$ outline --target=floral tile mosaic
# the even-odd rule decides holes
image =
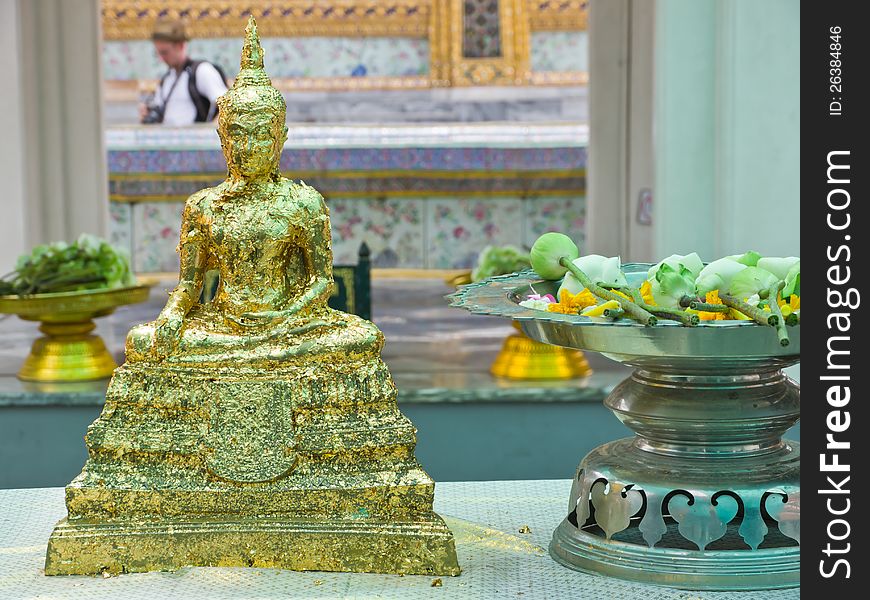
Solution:
[[[428,74],[429,48],[427,39],[403,37],[372,37],[348,38],[307,36],[295,38],[266,38],[262,40],[265,56],[266,68],[270,76],[275,78],[306,77],[394,76],[418,76]],[[104,77],[109,80],[157,79],[165,72],[166,68],[156,55],[150,40],[112,41],[103,42],[103,59]],[[190,41],[189,53],[193,58],[209,60],[222,67],[229,78],[238,71],[242,38],[215,38]]]
[[[551,170],[579,170],[585,168],[588,153],[584,146],[569,147],[446,147],[424,148],[419,147],[363,148],[283,148],[280,165],[283,171],[363,170],[390,170],[437,171],[497,170],[514,171]],[[125,149],[109,150],[108,163],[110,173],[225,173],[226,163],[219,146],[212,149]]]
[[[331,198],[327,200],[331,216],[334,260],[336,264],[356,264],[362,241],[369,245],[373,267],[392,268],[466,269],[475,266],[479,252],[486,246],[511,244],[529,248],[538,236],[548,231],[562,231],[582,244],[585,237],[586,198],[579,195],[564,197],[542,197],[522,199],[518,197],[446,198]],[[178,268],[178,259],[175,253],[183,206],[181,202],[145,202],[136,204],[112,203],[112,241],[120,245],[129,244],[132,248],[134,270],[138,272],[175,272]]]
[[[179,268],[178,256],[175,251],[179,239],[182,213],[184,205],[182,202],[157,202],[153,203],[140,203],[132,206],[133,228],[133,267],[135,272],[177,272]]]
[[[132,208],[130,204],[125,203],[109,202],[109,241],[114,247],[125,251],[132,259]]]
[[[461,269],[473,267],[481,250],[488,245],[518,244],[523,240],[523,216],[522,201],[518,198],[486,198],[476,199],[431,199],[427,201],[427,247],[426,268]]]
[[[587,31],[542,31],[531,33],[531,67],[533,72],[562,72],[571,71],[588,72],[588,46]]]
[[[330,211],[332,231],[334,260],[335,264],[356,264],[360,244],[364,242],[370,247],[372,267],[389,268],[421,268],[425,267],[424,250],[424,228],[425,200],[409,198],[395,199],[371,198],[349,199],[336,198],[327,201]]]
[[[583,247],[586,229],[586,196],[568,197],[550,197],[528,198],[523,201],[524,223],[523,245],[529,248],[541,234],[553,231],[564,233]]]
[[[273,63],[267,63],[270,74],[275,77],[393,76],[417,76],[429,74],[429,40],[403,37],[370,37],[350,38],[300,37],[296,38],[275,38],[264,40],[267,62],[271,52]]]
[[[153,44],[148,40],[135,40],[133,41],[103,41],[102,48],[103,76],[106,80],[158,79],[167,69],[155,52]]]

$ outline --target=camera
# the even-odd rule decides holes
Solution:
[[[164,118],[164,107],[159,104],[155,101],[155,95],[152,93],[145,98],[144,102],[146,109],[146,114],[141,120],[141,124],[149,124],[162,123]]]

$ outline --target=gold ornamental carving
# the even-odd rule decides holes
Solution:
[[[242,2],[226,0],[102,0],[103,35],[106,40],[150,39],[154,23],[161,18],[181,19],[185,22],[188,33],[192,38],[237,37],[240,24],[250,16],[262,20],[261,34],[265,37],[328,36],[398,36],[423,37],[427,35],[431,0],[266,0]]]
[[[419,89],[429,87],[486,85],[521,85],[525,84],[576,85],[585,79],[586,73],[545,74],[544,78],[530,72],[530,34],[535,31],[585,31],[587,24],[588,0],[503,0],[499,2],[501,46],[501,55],[493,58],[465,58],[462,51],[463,0],[268,0],[247,2],[202,0],[102,0],[103,35],[105,40],[126,40],[149,39],[155,22],[161,18],[183,19],[191,38],[234,37],[241,22],[251,16],[263,20],[262,35],[277,37],[323,36],[330,37],[358,37],[373,36],[426,38],[429,44],[430,60],[428,77],[330,77],[284,79],[276,84],[284,91],[308,90]],[[129,92],[112,87],[126,98]]]
[[[528,0],[528,7],[529,22],[531,31],[583,31],[587,29],[588,11],[589,0]]]
[[[261,20],[263,36],[395,36],[430,37],[431,25],[443,0],[265,0],[242,2],[221,0],[102,0],[102,23],[104,40],[149,39],[155,21],[161,17],[184,19],[191,36],[195,38],[218,37],[236,37],[240,23],[250,15]],[[530,31],[568,31],[585,30],[587,25],[588,0],[525,0]]]
[[[451,0],[453,13],[450,23],[451,39],[451,82],[453,86],[506,85],[523,85],[529,83],[530,71],[530,34],[527,10],[527,0],[501,0],[499,4],[499,14],[501,41],[501,56],[494,58],[468,58],[463,55],[462,28],[463,0]]]

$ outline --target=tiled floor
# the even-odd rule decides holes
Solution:
[[[433,577],[347,573],[295,572],[284,570],[245,568],[184,568],[175,572],[126,574],[116,577],[45,577],[42,573],[47,540],[55,522],[65,515],[62,489],[0,490],[0,507],[7,509],[0,517],[0,532],[0,596],[7,598],[42,597],[78,599],[179,597],[188,598],[371,598],[504,599],[568,598],[589,599],[612,598],[644,598],[648,600],[740,600],[791,599],[800,597],[799,589],[746,592],[688,592],[577,572],[559,565],[546,554],[552,531],[563,517],[570,487],[569,480],[437,483],[435,507],[453,531],[462,573],[459,577],[440,577],[441,586],[433,586]]]

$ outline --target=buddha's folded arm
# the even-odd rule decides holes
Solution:
[[[295,312],[309,308],[315,309],[325,306],[333,290],[331,235],[328,209],[320,193],[315,189],[303,183],[298,184],[290,183],[291,193],[302,208],[303,218],[307,221],[302,229],[306,236],[306,242],[302,248],[303,259],[307,272],[312,275],[310,284],[305,290],[291,305]]]
[[[203,247],[203,238],[196,225],[196,215],[198,204],[208,190],[201,190],[190,197],[186,203],[183,215],[179,243],[177,250],[180,258],[179,283],[170,294],[166,304],[155,322],[154,349],[159,356],[166,356],[172,352],[183,324],[185,316],[196,303],[203,283],[206,252]]]

